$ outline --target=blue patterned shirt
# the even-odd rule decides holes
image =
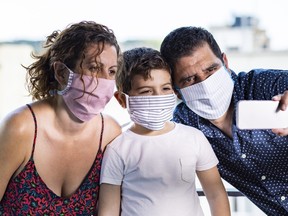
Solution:
[[[227,136],[210,122],[198,116],[192,111],[182,102],[175,109],[173,120],[188,125],[198,128],[203,132],[210,142],[219,160],[218,168],[222,177],[246,196],[256,205],[268,215],[279,216],[288,215],[288,136],[283,137],[275,135],[271,130],[241,130],[236,127],[236,118],[234,109],[232,132],[233,140]],[[288,71],[256,69],[246,73],[242,72],[237,75],[233,71],[231,76],[234,81],[233,103],[235,108],[238,100],[270,100],[274,96],[288,90]]]

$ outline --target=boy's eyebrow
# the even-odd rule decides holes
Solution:
[[[141,86],[139,87],[138,87],[134,90],[140,90],[146,88],[154,88],[151,86]],[[172,82],[168,82],[163,84],[160,86],[171,85],[172,87]]]
[[[169,81],[169,82],[162,84],[162,86],[167,85],[172,85],[172,81]]]
[[[151,88],[151,86],[141,86],[139,87],[138,87],[134,90],[140,90],[144,88]]]

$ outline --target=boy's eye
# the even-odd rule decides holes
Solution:
[[[138,93],[141,94],[147,94],[151,93],[151,90],[145,89],[147,90],[142,90]]]
[[[172,86],[167,86],[163,87],[164,92],[165,91],[169,91],[172,90]]]

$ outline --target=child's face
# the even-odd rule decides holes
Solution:
[[[144,95],[142,96],[149,95],[163,95],[170,94],[174,93],[172,86],[171,79],[171,77],[168,71],[161,69],[155,69],[151,70],[151,78],[146,79],[145,81],[143,76],[139,75],[134,76],[133,80],[132,81],[132,87],[130,91],[129,92],[129,96],[139,96]]]

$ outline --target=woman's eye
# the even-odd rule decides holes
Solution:
[[[109,73],[109,75],[113,77],[114,76],[116,75],[116,70],[110,70]]]
[[[94,67],[90,67],[89,69],[91,72],[92,73],[98,73],[100,69],[99,67],[93,66]]]

